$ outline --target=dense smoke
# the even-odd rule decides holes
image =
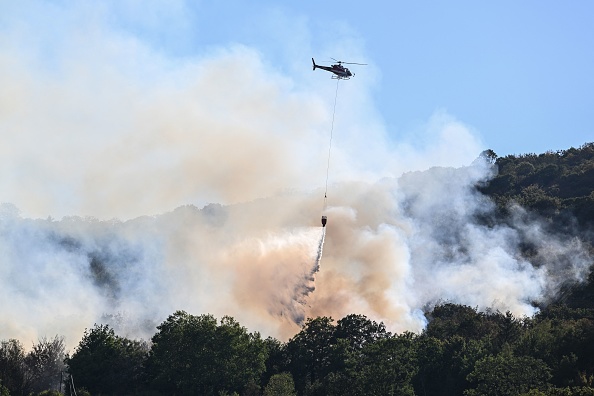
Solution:
[[[283,339],[293,336],[305,318],[322,315],[338,318],[355,312],[386,323],[391,331],[421,330],[427,322],[422,309],[442,300],[530,315],[535,312],[534,302],[546,302],[566,282],[581,280],[591,261],[579,240],[557,236],[519,207],[510,223],[496,225],[483,221],[493,213],[494,205],[474,188],[494,175],[490,165],[473,159],[484,149],[473,131],[441,110],[415,129],[414,138],[387,139],[369,92],[374,77],[360,76],[340,86],[330,172],[326,230],[320,224],[335,82],[303,65],[304,74],[282,75],[254,49],[239,45],[216,49],[204,57],[168,58],[129,33],[109,27],[109,12],[81,2],[74,11],[59,4],[30,14],[52,13],[51,21],[64,22],[57,33],[49,26],[27,25],[1,15],[0,46],[0,199],[5,203],[0,210],[0,338],[16,337],[26,342],[61,333],[72,346],[94,322],[111,322],[123,336],[150,337],[158,323],[179,308],[194,314],[231,315],[248,328]],[[527,242],[535,252],[528,258],[521,252]]]
[[[545,303],[558,291],[563,282],[577,282],[583,278],[591,260],[577,239],[567,240],[546,231],[546,227],[517,207],[513,225],[485,225],[481,219],[493,212],[493,204],[472,187],[488,178],[490,170],[484,163],[458,168],[434,168],[372,183],[335,184],[335,204],[326,209],[329,219],[322,260],[321,251],[325,230],[319,225],[319,194],[292,193],[235,205],[185,206],[163,215],[118,222],[71,217],[58,221],[21,218],[15,208],[5,204],[1,218],[0,246],[4,258],[2,264],[3,300],[12,302],[3,307],[2,335],[33,339],[37,336],[57,332],[75,340],[86,326],[98,321],[109,322],[125,335],[150,337],[155,325],[175,310],[233,316],[249,328],[284,339],[295,333],[305,318],[320,315],[339,317],[356,312],[385,322],[392,331],[421,330],[426,322],[422,309],[440,301],[450,301],[479,307],[513,311],[517,315],[533,315],[535,303]],[[536,253],[529,259],[523,257],[521,244],[531,243]]]

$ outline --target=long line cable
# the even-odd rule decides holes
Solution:
[[[330,163],[332,143],[333,136],[333,132],[335,116],[337,100],[338,87],[340,79],[337,79],[336,89],[335,96],[332,121],[330,135],[330,139],[328,152],[327,171],[325,187],[324,202],[324,211],[327,206],[327,199],[328,185],[329,175]]]

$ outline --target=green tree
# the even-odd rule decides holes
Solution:
[[[517,175],[522,176],[526,176],[534,172],[535,168],[535,167],[532,163],[524,161],[525,162],[522,162],[517,166],[516,171]]]
[[[292,396],[296,395],[295,385],[291,373],[284,373],[276,374],[271,377],[269,381],[264,390],[263,396]]]
[[[359,386],[362,380],[356,371],[360,360],[363,356],[367,347],[379,341],[390,337],[383,323],[378,323],[369,319],[363,315],[351,314],[339,320],[333,330],[333,335],[327,353],[327,369],[324,377],[316,379],[320,383],[318,393],[323,393],[329,395],[355,394],[354,386]]]
[[[209,315],[196,316],[190,315],[183,311],[177,311],[157,327],[158,331],[152,338],[152,345],[148,362],[149,374],[155,387],[166,394],[174,394],[179,393],[191,395],[199,388],[204,389],[208,388],[211,394],[215,394],[214,387],[218,385],[215,379],[216,374],[212,369],[210,362],[214,354],[211,346],[215,336],[217,321],[213,316]]]
[[[31,381],[30,376],[25,364],[25,352],[21,343],[15,339],[0,341],[0,380],[3,386],[13,395],[25,395],[29,393],[31,388]]]
[[[34,395],[37,396],[64,396],[64,394],[56,390],[44,390]]]
[[[586,309],[573,309],[555,304],[545,309],[532,320],[529,327],[518,341],[515,347],[516,354],[530,356],[543,360],[552,370],[552,384],[558,387],[575,386],[591,386],[592,384],[589,379],[592,375],[594,383],[594,357],[591,351],[594,344],[594,311]]]
[[[251,387],[259,382],[260,376],[264,373],[267,348],[258,333],[250,333],[230,317],[223,317],[220,326],[212,315],[193,316],[183,311],[177,311],[157,327],[158,331],[152,338],[153,343],[148,363],[148,368],[154,387],[166,394],[203,395],[216,395],[220,392],[241,392],[246,386]]]
[[[446,385],[446,380],[453,377],[447,368],[450,368],[444,363],[445,345],[445,341],[423,334],[416,338],[414,348],[416,353],[418,364],[418,369],[417,373],[413,379],[413,382],[416,394],[425,395],[456,394]]]
[[[512,313],[508,311],[504,314],[498,311],[487,316],[488,320],[495,324],[492,335],[492,340],[494,348],[502,348],[506,345],[510,345],[515,344],[522,335],[524,331],[524,321],[514,317]]]
[[[550,369],[542,360],[526,356],[517,357],[506,351],[496,355],[490,355],[476,362],[474,370],[467,376],[472,388],[465,391],[464,394],[468,396],[513,396],[527,392],[533,389],[544,390],[548,388],[548,380],[551,378]]]
[[[31,390],[34,392],[40,392],[46,390],[56,390],[60,387],[61,374],[65,369],[64,358],[65,360],[65,351],[64,338],[57,335],[51,340],[45,337],[41,338],[37,344],[34,344],[32,350],[25,356],[25,363],[31,375]]]
[[[361,373],[363,395],[414,395],[412,384],[412,378],[416,373],[418,368],[416,359],[414,353],[413,344],[414,336],[410,333],[404,333],[404,334],[380,340],[374,343],[369,344],[364,348],[362,357],[358,365],[358,369]]]
[[[570,388],[569,386],[565,388],[551,388],[545,391],[534,389],[526,393],[521,394],[520,396],[594,396],[594,388],[586,387],[576,387]]]
[[[389,334],[386,330],[384,324],[370,320],[364,315],[351,314],[346,316],[338,321],[334,333],[334,339],[346,339],[350,347],[354,350],[359,350],[368,343],[371,343],[383,338],[387,338]]]
[[[418,372],[412,380],[417,394],[430,395],[441,395],[445,394],[460,395],[468,388],[469,384],[466,378],[474,368],[476,362],[489,354],[490,345],[487,340],[477,339],[470,339],[457,335],[453,335],[445,339],[439,339],[429,336],[425,333],[415,339],[414,346],[418,363]]]
[[[445,340],[453,336],[458,336],[467,339],[479,340],[489,334],[496,332],[496,324],[489,320],[485,313],[479,312],[474,308],[468,306],[449,303],[436,306],[429,315],[431,319],[425,331],[425,335]]]
[[[285,344],[274,338],[269,337],[264,340],[264,344],[267,352],[267,358],[265,362],[266,370],[262,377],[262,383],[267,384],[273,375],[285,372],[289,367],[289,363]]]
[[[306,387],[317,383],[316,387],[319,387],[319,385],[326,375],[331,371],[332,355],[332,351],[334,343],[334,330],[333,319],[328,317],[319,317],[314,319],[308,318],[300,332],[290,339],[287,345],[287,352],[289,359],[289,367],[295,381],[295,386],[299,393],[303,393]]]
[[[10,393],[8,389],[1,383],[2,381],[0,380],[0,396],[10,396]]]
[[[139,341],[133,341],[115,335],[114,330],[107,325],[96,325],[90,330],[86,330],[72,357],[67,357],[68,372],[72,376],[77,387],[86,388],[91,394],[116,395],[125,395],[138,393],[142,387],[141,380],[142,370],[148,351],[146,343]]]
[[[559,198],[548,195],[540,186],[533,184],[522,189],[521,194],[518,198],[518,202],[522,205],[546,215],[552,211],[560,209],[561,201]]]
[[[414,337],[411,332],[400,335],[383,338],[371,343],[367,343],[358,353],[351,352],[344,372],[334,372],[329,375],[327,390],[327,395],[341,395],[348,394],[353,396],[376,395],[414,395],[412,380],[418,369],[416,358],[413,347]]]
[[[224,357],[216,362],[220,364],[219,372],[229,390],[238,391],[245,390],[246,385],[251,389],[258,388],[259,379],[266,369],[265,362],[268,356],[266,346],[259,333],[248,333],[247,329],[241,325],[231,317],[225,316],[221,320],[219,325],[216,330],[216,340],[214,347],[217,355]]]
[[[306,388],[309,388],[308,393],[321,394],[325,393],[321,384],[326,375],[331,372],[333,352],[335,345],[333,319],[329,317],[320,317],[313,319],[309,317],[299,333],[287,342],[287,351],[290,363],[289,366],[294,379],[297,390],[300,394],[306,393]]]

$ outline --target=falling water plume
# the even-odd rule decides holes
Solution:
[[[318,246],[317,255],[315,265],[312,271],[312,275],[319,271],[320,265],[321,260],[323,252],[323,247],[325,239],[326,228],[322,226],[322,233]]]

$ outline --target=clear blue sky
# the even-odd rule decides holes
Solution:
[[[360,2],[301,1],[285,3],[281,8],[285,13],[305,20],[310,31],[313,51],[317,56],[328,57],[317,43],[352,38],[342,36],[340,27],[348,28],[355,39],[361,40],[366,62],[374,65],[382,75],[375,92],[377,105],[394,139],[411,124],[428,117],[435,109],[442,108],[463,122],[477,129],[486,145],[501,155],[561,149],[594,140],[594,3],[587,1],[562,2],[556,1],[506,1],[488,2],[466,1],[382,1]],[[240,7],[241,2],[226,3],[231,11],[229,16],[231,25],[243,25],[241,29],[228,28],[235,40],[241,40],[241,34],[246,34],[250,43],[257,46],[259,39],[245,32],[250,30],[238,17],[245,12],[258,14],[275,2],[261,2],[254,7]],[[335,56],[350,58],[346,50]],[[220,26],[230,26],[223,16]]]
[[[474,128],[486,146],[501,155],[563,149],[594,140],[594,3],[587,1],[505,1],[489,2],[467,1],[304,1],[290,2],[229,0],[188,2],[184,7],[187,18],[181,23],[173,13],[168,26],[152,24],[135,15],[120,15],[122,25],[128,29],[135,26],[139,33],[171,55],[198,54],[213,47],[239,43],[255,48],[262,53],[266,61],[283,71],[290,64],[308,68],[310,55],[324,61],[333,57],[349,61],[369,63],[378,76],[372,88],[373,97],[390,136],[395,140],[439,109],[446,111],[460,121]],[[366,73],[366,69],[356,67],[358,73]]]

